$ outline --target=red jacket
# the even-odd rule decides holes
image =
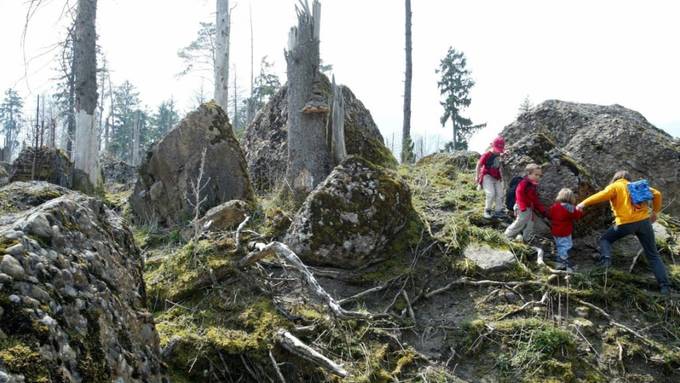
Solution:
[[[537,188],[537,184],[532,183],[526,176],[518,185],[515,192],[516,202],[520,211],[524,211],[529,207],[545,216],[547,211],[538,198]]]
[[[554,237],[563,237],[571,235],[573,231],[573,221],[574,221],[580,218],[584,215],[583,211],[577,209],[572,205],[569,204],[556,202],[550,207],[549,214],[551,221],[551,231]],[[572,211],[567,208],[570,207]]]
[[[481,184],[484,176],[488,174],[498,180],[502,179],[501,178],[500,167],[500,159],[501,161],[500,154],[487,151],[479,159],[478,163],[481,167],[480,177],[477,181]],[[492,166],[486,166],[487,160],[490,160],[493,155],[497,156],[493,162]]]

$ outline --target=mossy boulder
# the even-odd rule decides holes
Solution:
[[[43,147],[37,149],[30,147],[23,149],[12,165],[9,182],[38,180],[39,181],[46,181],[61,186],[69,188],[73,188],[73,171],[74,167],[64,152],[58,149]]]
[[[197,183],[201,171],[202,155],[205,149],[205,157],[201,181],[200,213],[204,214],[208,209],[236,198],[250,203],[255,199],[247,172],[245,159],[225,112],[213,102],[202,104],[197,110],[190,113],[170,132],[150,149],[139,169],[138,179],[129,201],[136,220],[140,222],[155,221],[167,226],[185,223],[193,214],[193,207],[196,203],[192,185]]]
[[[260,193],[264,193],[274,189],[286,175],[288,107],[287,102],[287,88],[285,84],[257,114],[247,129],[243,143],[249,173],[255,189]],[[362,103],[347,86],[341,86],[345,107],[345,118],[344,122],[346,150],[348,154],[361,156],[376,164],[387,167],[396,167],[397,161],[385,145],[383,138],[370,113]],[[327,77],[321,74],[319,88],[327,98],[331,96],[331,85]]]
[[[100,200],[44,182],[15,182],[0,189],[2,201],[9,201],[9,208],[0,212],[0,254],[2,258],[0,278],[0,371],[9,381],[44,382],[161,382],[163,378],[159,358],[159,338],[152,318],[146,307],[146,295],[142,276],[143,260],[130,232],[121,218],[107,208]]]
[[[374,164],[358,156],[351,156],[336,167],[326,180],[322,183],[309,195],[293,220],[284,240],[305,262],[316,265],[326,265],[349,269],[356,268],[390,257],[382,252],[390,242],[396,238],[414,214],[409,187],[392,172]]]

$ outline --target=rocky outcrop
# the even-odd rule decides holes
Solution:
[[[109,155],[104,155],[100,157],[100,166],[105,184],[110,185],[116,184],[131,187],[136,183],[137,173],[136,167],[125,162],[117,159]]]
[[[202,154],[205,149],[205,160],[201,185],[205,185],[201,192],[201,214],[205,213],[208,209],[233,199],[239,199],[249,203],[253,201],[254,196],[247,172],[245,158],[226,115],[216,103],[210,102],[200,106],[198,110],[188,114],[175,129],[171,131],[159,142],[152,147],[139,169],[139,176],[133,193],[130,198],[130,205],[137,220],[142,221],[156,220],[163,225],[181,224],[193,215],[193,208],[187,198],[193,198],[191,183],[196,183],[200,172]]]
[[[10,173],[10,182],[21,181],[30,181],[34,180],[45,181],[61,186],[69,188],[73,188],[73,164],[64,152],[58,149],[45,147],[37,148],[28,147],[21,151],[17,159],[12,163],[12,167]]]
[[[255,188],[259,192],[265,192],[271,190],[285,177],[287,153],[287,121],[288,117],[287,102],[287,87],[284,85],[257,114],[255,118],[246,131],[243,145],[246,155],[248,170]],[[359,155],[376,164],[389,167],[396,166],[397,162],[387,147],[383,144],[383,138],[372,117],[361,101],[357,99],[350,89],[345,86],[341,86],[345,107],[345,120],[344,122],[346,147],[348,155]],[[331,93],[330,81],[322,74],[320,88],[328,98]]]
[[[557,146],[546,134],[530,134],[521,138],[508,147],[502,170],[503,179],[507,188],[510,181],[514,176],[523,175],[525,166],[531,163],[542,165],[543,176],[540,180],[538,191],[540,200],[547,208],[552,205],[560,189],[569,188],[576,193],[578,202],[599,190],[598,183],[590,173],[583,165]],[[608,206],[601,204],[588,209],[587,214],[576,227],[577,233],[581,233],[589,230],[602,228],[612,221]],[[538,225],[537,230],[549,235],[549,228],[544,225]]]
[[[307,198],[302,207],[294,218],[286,236],[284,242],[306,262],[316,265],[326,265],[344,268],[357,268],[382,259],[386,256],[382,252],[390,241],[394,239],[414,214],[410,191],[407,185],[390,172],[360,157],[351,156],[336,167],[326,180],[318,186]]]
[[[2,204],[0,208],[0,356],[0,376],[10,382],[162,382],[159,355],[159,341],[152,317],[146,308],[142,257],[122,219],[104,206],[101,201],[45,182],[16,182],[0,189]]]
[[[9,183],[9,175],[7,171],[2,167],[0,165],[0,186],[3,186]]]
[[[541,134],[555,147],[565,153],[594,179],[593,186],[597,189],[604,188],[617,170],[627,170],[636,178],[647,178],[654,187],[662,191],[667,202],[674,201],[665,211],[675,215],[680,215],[680,145],[668,134],[649,123],[641,114],[618,105],[607,106],[588,104],[582,104],[553,100],[549,100],[521,115],[501,133],[508,143],[516,147],[523,138],[533,134]]]

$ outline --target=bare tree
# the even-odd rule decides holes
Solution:
[[[298,26],[290,29],[288,43],[288,48],[285,53],[287,64],[288,90],[288,155],[286,180],[293,190],[295,199],[304,196],[327,176],[332,162],[326,139],[325,119],[329,109],[326,97],[320,88],[319,57],[320,11],[321,6],[318,0],[314,0],[311,11],[306,1],[297,6]]]
[[[335,78],[333,75],[332,82],[332,97],[333,99],[329,122],[330,124],[330,128],[327,132],[327,139],[330,143],[329,148],[332,154],[335,164],[342,162],[347,156],[345,144],[344,125],[345,107],[342,88],[336,85]]]
[[[414,158],[413,151],[413,145],[410,134],[411,106],[412,71],[412,47],[411,18],[412,14],[411,9],[411,0],[405,0],[405,71],[404,94],[403,117],[402,142],[402,148],[401,159],[402,163],[412,163]]]
[[[97,93],[96,58],[96,34],[95,25],[97,0],[79,0],[75,28],[75,96],[76,128],[74,154],[74,166],[88,174],[90,182],[95,186],[98,182],[97,155],[98,157],[97,129],[94,116],[98,97]]]
[[[226,112],[228,109],[228,96],[229,68],[230,28],[231,10],[229,7],[229,0],[216,0],[216,53],[215,62],[214,85],[214,98],[217,104]]]

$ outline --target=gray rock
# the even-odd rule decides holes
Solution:
[[[248,212],[248,205],[246,202],[238,200],[232,200],[212,208],[200,219],[199,224],[204,230],[213,231],[221,231],[235,228],[244,220]]]
[[[170,132],[150,149],[139,169],[139,176],[133,192],[129,200],[132,211],[139,222],[146,222],[157,219],[161,225],[183,224],[195,213],[187,198],[192,198],[192,183],[197,183],[203,150],[206,150],[202,187],[206,185],[200,198],[206,198],[201,205],[201,215],[213,207],[225,202],[236,199],[252,203],[254,196],[247,172],[245,159],[239,143],[235,138],[227,116],[218,105],[211,102],[200,106],[198,110],[190,113]]]
[[[272,190],[282,180],[286,173],[287,145],[287,122],[288,116],[287,93],[287,86],[284,85],[257,114],[246,130],[243,146],[245,151],[248,170],[255,189],[262,193]],[[345,108],[345,128],[346,148],[348,155],[358,155],[378,165],[390,167],[395,167],[397,163],[390,151],[384,144],[383,138],[369,111],[365,107],[356,97],[348,87],[341,85]],[[330,83],[326,75],[321,75],[321,89],[330,94]]]
[[[325,181],[320,184],[307,198],[294,219],[283,241],[306,262],[316,265],[327,265],[343,268],[354,268],[384,259],[393,254],[382,254],[387,245],[396,238],[408,221],[414,217],[410,191],[407,185],[394,174],[359,157],[351,156],[335,168]]]
[[[145,304],[144,282],[142,276],[143,262],[140,252],[122,218],[109,210],[102,201],[43,182],[17,182],[0,188],[0,195],[16,209],[7,221],[0,215],[0,241],[7,243],[6,233],[13,233],[14,227],[25,228],[26,235],[14,235],[12,240],[23,244],[17,251],[9,250],[19,255],[4,254],[0,263],[2,289],[12,304],[20,305],[23,315],[21,319],[44,324],[40,334],[34,334],[34,326],[15,326],[6,315],[0,321],[0,330],[12,329],[12,336],[45,338],[40,347],[40,362],[48,368],[51,376],[59,376],[70,382],[93,380],[80,371],[78,361],[88,358],[103,380],[113,381],[161,383],[163,377],[161,372],[159,338]],[[55,236],[62,236],[64,246],[57,246]],[[8,302],[0,302],[4,312],[8,312]],[[88,347],[81,346],[87,340]]]
[[[653,126],[639,113],[618,105],[609,106],[573,103],[556,100],[550,100],[542,103],[527,113],[520,115],[516,121],[505,127],[502,133],[507,143],[513,144],[530,134],[544,134],[555,146],[575,160],[593,179],[598,190],[606,186],[616,170],[628,170],[634,178],[647,178],[651,185],[663,193],[666,201],[674,201],[665,211],[674,215],[680,215],[680,145],[669,134]]]
[[[19,261],[15,258],[9,254],[5,254],[0,264],[0,271],[1,271],[15,279],[22,279],[25,275],[25,271],[23,267]]]
[[[5,249],[5,253],[14,256],[20,256],[24,254],[24,246],[20,243],[19,243]]]
[[[498,271],[506,269],[510,267],[516,263],[516,258],[509,250],[492,248],[487,245],[479,244],[469,244],[464,251],[464,257],[475,263],[480,268],[485,271]]]
[[[23,150],[12,164],[10,182],[40,180],[49,182],[58,185],[69,188],[73,187],[73,164],[62,150],[43,147],[36,150],[32,147],[28,147]]]

